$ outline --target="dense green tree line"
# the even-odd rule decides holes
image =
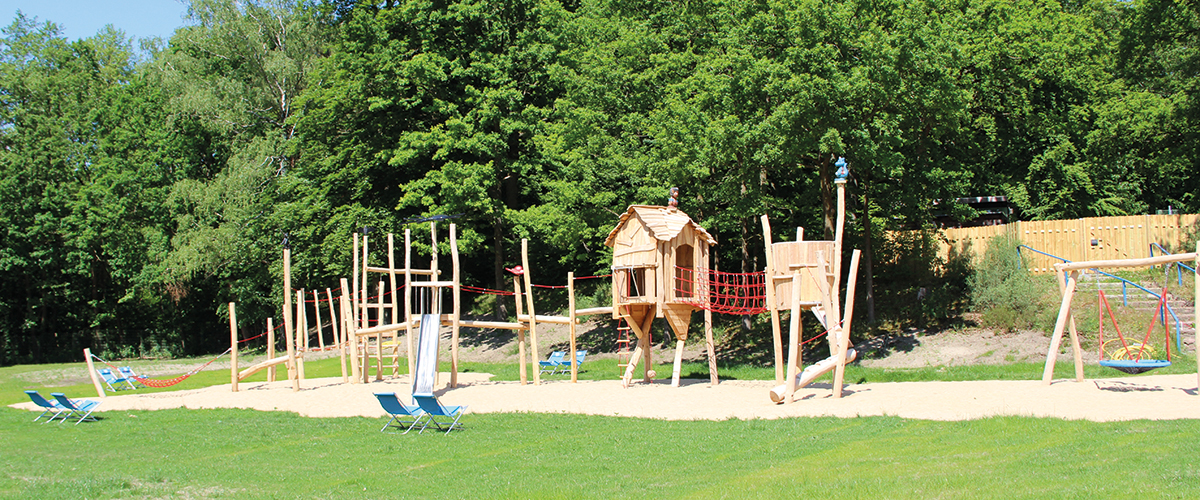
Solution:
[[[350,273],[352,232],[369,227],[379,234],[410,229],[426,242],[430,215],[454,216],[470,284],[505,289],[503,267],[517,262],[522,237],[530,240],[535,282],[560,283],[568,272],[603,273],[609,258],[602,240],[628,204],[663,204],[669,185],[683,188],[682,208],[717,236],[720,269],[750,271],[762,268],[758,215],[769,214],[781,240],[803,225],[811,236],[831,231],[834,220],[831,159],[844,155],[851,163],[849,241],[866,252],[880,287],[912,278],[889,271],[915,253],[882,239],[884,230],[929,226],[937,200],[1007,194],[1028,219],[1133,214],[1159,209],[1200,211],[1199,9],[1187,0],[1084,1],[992,0],[702,0],[689,2],[585,0],[325,0],[192,0],[187,24],[167,40],[134,41],[112,28],[82,40],[68,41],[53,22],[16,15],[0,43],[0,364],[74,359],[88,345],[116,354],[194,354],[223,350],[223,303],[236,300],[244,326],[279,315],[282,240],[293,246],[294,284],[325,288]],[[968,218],[971,209],[943,202],[935,208]]]

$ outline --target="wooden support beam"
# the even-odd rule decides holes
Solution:
[[[461,299],[460,270],[456,230],[456,224],[450,224],[450,242],[452,262],[452,297],[451,354],[451,373],[450,388],[457,388],[459,340],[460,329]]]
[[[772,239],[768,216],[764,214],[760,219],[762,224],[765,248],[766,260],[765,276],[766,276],[765,291],[767,307],[771,318],[773,341],[776,385],[783,384],[785,380],[782,337],[779,312],[777,308],[775,293],[775,282],[773,278],[775,274],[774,256],[772,244]],[[793,283],[791,294],[799,296],[799,288],[797,283]]]
[[[1073,349],[1073,355],[1075,367],[1076,381],[1081,383],[1084,379],[1084,370],[1081,345],[1079,336],[1076,329],[1076,325],[1072,312],[1068,319],[1068,329],[1071,338]],[[1066,279],[1063,272],[1055,273],[1060,292],[1060,296],[1065,291],[1066,285]]]
[[[296,364],[295,347],[293,333],[293,316],[291,300],[291,285],[290,248],[284,248],[284,285],[283,289],[284,301],[284,309],[283,314],[285,326],[285,338],[288,349],[288,355],[289,359],[287,363],[288,377],[291,382],[294,392],[300,391],[300,381],[297,376],[296,369]]]
[[[534,319],[539,323],[545,323],[567,325],[572,324],[572,319],[569,317],[541,315],[536,315]],[[524,322],[530,322],[530,315],[519,315],[517,320]],[[578,324],[579,320],[575,319],[573,324]],[[606,312],[611,310],[605,308]]]
[[[575,316],[586,316],[602,314],[611,314],[613,310],[611,307],[599,307],[595,308],[586,308],[573,311]]]
[[[531,355],[533,360],[540,361],[539,351],[537,337],[537,317],[532,293],[531,272],[528,256],[528,239],[522,239],[522,259],[523,273],[528,310],[530,319],[529,323]],[[540,370],[536,369],[536,365],[534,365],[533,376],[533,381],[534,385],[540,385]]]
[[[521,385],[527,385],[526,353],[525,332],[528,328],[528,325],[523,323],[522,328],[517,330],[518,335],[519,373]],[[514,276],[514,287],[515,307],[518,317],[522,315],[523,303],[523,296],[521,283],[523,276]],[[537,365],[533,366],[536,370]]]
[[[281,356],[267,359],[238,372],[237,373],[236,378],[240,381],[263,369],[272,368],[281,363],[287,362],[288,358],[287,356]]]
[[[346,278],[340,278],[340,284],[343,292],[341,298],[341,304],[343,323],[343,337],[349,348],[349,355],[351,370],[350,380],[354,384],[361,383],[360,370],[358,362],[358,349],[359,345],[356,333],[357,329],[353,315],[353,300],[346,294],[351,293],[351,289],[348,284]]]
[[[803,311],[799,306],[800,298],[799,288],[800,278],[800,270],[793,270],[792,280],[793,286],[793,293],[791,293],[791,306],[786,377],[784,382],[785,390],[782,402],[789,403],[793,401],[793,396],[796,389],[796,380],[802,355],[800,351],[801,340],[802,316]]]
[[[1047,354],[1042,381],[1045,386],[1052,383],[1055,364],[1063,333],[1068,322],[1071,318],[1071,311],[1072,301],[1076,288],[1079,274],[1079,270],[1072,270],[1064,288],[1062,300],[1051,341]]]
[[[861,252],[857,249],[853,251],[848,278],[847,288],[845,300],[846,305],[843,318],[839,327],[841,333],[836,354],[837,360],[834,377],[833,397],[838,399],[842,396],[844,381],[845,367],[847,360],[847,352],[851,344],[849,339],[851,331],[856,289],[857,275]]]
[[[414,378],[415,367],[414,342],[412,328],[412,313],[411,309],[412,299],[411,288],[413,270],[411,268],[411,230],[405,229],[404,281],[405,285],[404,290],[404,322],[406,326],[406,354],[409,376]]]
[[[428,269],[410,269],[407,265],[402,269],[398,268],[394,269],[390,267],[386,267],[365,266],[364,271],[382,274],[390,274],[394,271],[396,273],[402,273],[407,272],[413,275],[432,276],[438,273]]]
[[[715,351],[715,347],[713,333],[712,311],[708,309],[704,309],[705,334],[706,348],[710,373],[710,387],[716,387],[719,383],[718,371]]]
[[[303,353],[307,351],[308,343],[308,332],[303,290],[296,290],[297,300],[295,309],[296,319],[296,327],[295,334],[297,358],[297,365],[298,379],[302,382],[305,378],[305,369]]]
[[[391,302],[390,300],[391,311],[390,322],[395,323],[400,322],[399,295],[397,285],[397,273],[395,265],[394,244],[394,234],[389,232],[387,236],[388,254],[388,272],[389,284],[391,292]],[[392,376],[396,378],[399,374],[398,357],[398,352],[400,348],[399,336],[398,332],[392,332]],[[381,313],[381,323],[383,322]]]
[[[236,312],[235,302],[228,302],[229,322],[231,337],[230,369],[231,373],[231,392],[238,392],[238,342]]]
[[[273,318],[267,317],[267,358],[275,358],[275,335],[273,322]],[[276,366],[273,365],[268,367],[267,378],[267,382],[275,382],[277,373]]]
[[[329,306],[329,310],[331,322],[331,328],[335,342],[338,346],[341,372],[344,383],[348,383],[348,379],[345,362],[346,358],[346,346],[343,333],[339,328],[338,316],[335,312],[334,301],[331,289],[327,287],[326,292]]]
[[[568,309],[570,316],[568,317],[569,333],[569,358],[571,365],[571,383],[577,383],[578,379],[578,363],[576,359],[576,320],[577,322],[575,307],[574,282],[575,280],[573,272],[568,272],[567,280],[568,298]]]
[[[1200,251],[1196,252],[1167,255],[1137,259],[1102,260],[1062,263],[1054,264],[1053,267],[1059,272],[1080,270],[1094,268],[1126,267],[1130,268],[1155,266],[1177,262],[1182,262],[1196,260]]]
[[[83,352],[84,352],[85,361],[89,375],[97,392],[98,397],[103,398],[107,396],[98,376],[98,374],[95,368],[90,348],[84,348]]]

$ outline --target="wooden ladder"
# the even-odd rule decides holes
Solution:
[[[616,346],[617,344],[617,353],[618,367],[623,368],[628,365],[631,357],[631,352],[629,348],[630,340],[630,328],[624,318],[618,320]]]

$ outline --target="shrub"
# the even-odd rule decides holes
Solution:
[[[1057,302],[1052,277],[1038,277],[1030,274],[1017,251],[1020,241],[1014,236],[1006,234],[992,238],[982,260],[968,280],[974,311],[980,313],[983,326],[1009,331],[1032,328],[1047,330],[1047,322],[1052,329]]]

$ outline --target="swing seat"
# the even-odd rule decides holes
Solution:
[[[1129,374],[1138,374],[1147,372],[1157,368],[1165,367],[1171,365],[1170,360],[1148,360],[1106,359],[1099,362],[1101,366],[1109,367]]]

